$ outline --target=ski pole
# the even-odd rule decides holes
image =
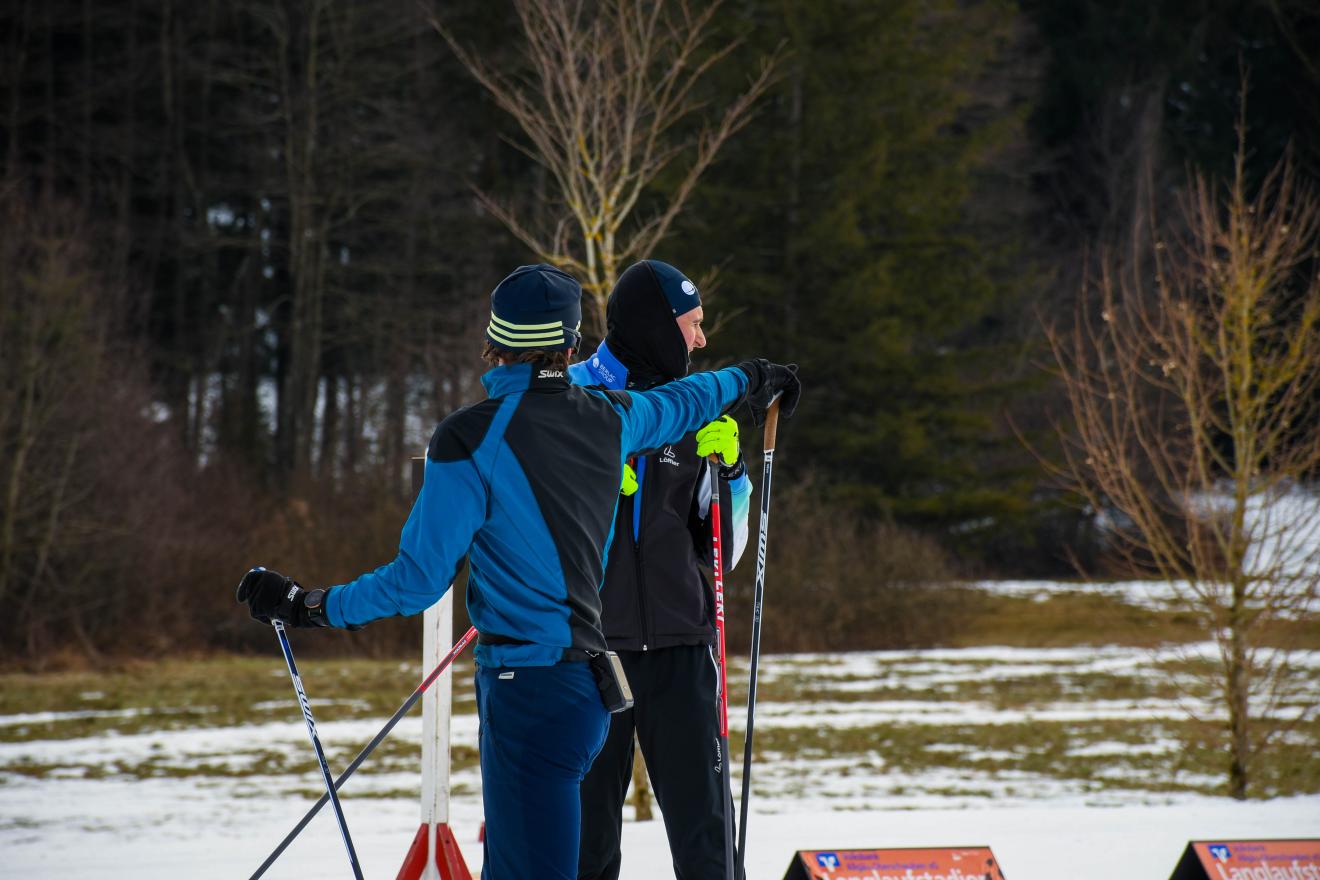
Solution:
[[[279,639],[281,647],[296,693],[327,791],[329,799],[332,803],[341,834],[350,862],[356,880],[363,880],[363,876],[342,809],[317,732],[309,701],[305,693],[294,659],[283,621],[277,618],[272,622]]]
[[[416,703],[430,686],[478,635],[475,627],[471,627],[454,644],[448,653],[424,679],[414,692],[410,695],[376,735],[362,750],[333,783],[333,789],[337,791],[386,737],[397,723]],[[329,794],[322,796],[251,876],[249,880],[256,880],[262,876],[329,800]]]
[[[767,409],[764,431],[763,476],[754,599],[752,643],[750,657],[749,682],[739,822],[739,832],[737,842],[738,874],[743,875],[747,836],[748,808],[751,792],[751,768],[761,628],[771,491],[771,481],[779,412],[779,402],[777,397]]]
[[[712,526],[712,563],[714,586],[715,614],[718,648],[719,737],[718,746],[722,769],[722,784],[724,800],[725,868],[726,880],[734,880],[733,824],[728,737],[728,716],[723,563],[718,475],[719,457],[712,453],[708,467],[708,476],[711,494],[710,515]]]

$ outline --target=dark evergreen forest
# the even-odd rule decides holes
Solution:
[[[410,464],[442,416],[481,395],[479,349],[491,287],[515,266],[538,259],[484,204],[480,191],[531,217],[561,198],[514,121],[477,82],[433,24],[433,18],[488,66],[516,78],[526,71],[525,41],[513,3],[460,0],[432,5],[384,0],[6,0],[0,18],[0,660],[243,649],[266,641],[231,598],[247,566],[264,563],[317,585],[339,583],[390,558],[411,497]],[[1245,106],[1249,174],[1259,179],[1289,151],[1302,178],[1320,182],[1320,8],[1311,0],[819,0],[730,3],[720,7],[706,52],[721,51],[694,94],[716,111],[734,99],[769,57],[774,79],[701,177],[667,234],[650,253],[702,281],[710,343],[695,365],[706,369],[755,355],[799,364],[807,392],[797,417],[780,430],[775,523],[783,603],[819,601],[794,588],[822,570],[841,596],[882,570],[898,584],[931,578],[1065,576],[1100,553],[1092,515],[1054,481],[1028,445],[1049,456],[1062,395],[1049,369],[1042,325],[1071,319],[1098,254],[1129,251],[1147,218],[1168,216],[1189,169],[1231,175],[1239,110]],[[341,649],[388,653],[415,642],[417,626],[399,624],[326,640]],[[658,212],[685,176],[681,154],[648,185],[637,210]],[[757,431],[744,419],[744,445],[756,479]],[[746,593],[752,571],[738,571],[730,588]]]

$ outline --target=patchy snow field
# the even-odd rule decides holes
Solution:
[[[1212,707],[1171,684],[1173,670],[1214,655],[1205,645],[1157,652],[1125,648],[1014,649],[991,648],[768,657],[763,664],[748,864],[752,880],[781,877],[796,849],[940,845],[991,845],[1010,880],[1167,878],[1189,838],[1320,837],[1320,794],[1306,784],[1290,790],[1290,779],[1315,777],[1320,745],[1314,723],[1295,729],[1273,790],[1303,792],[1240,804],[1218,795],[1220,759],[1212,747],[1197,747],[1186,709],[1215,717]],[[263,698],[257,723],[225,724],[216,706],[166,706],[146,711],[81,709],[0,716],[0,878],[246,878],[309,805],[320,785],[291,688],[287,702]],[[344,789],[345,810],[368,878],[394,877],[417,824],[415,752],[422,726],[414,715],[396,727],[392,751],[371,759]],[[301,664],[333,768],[343,767],[385,720],[356,699],[315,700],[334,663]],[[332,817],[324,810],[266,876],[277,878],[350,876]],[[626,823],[623,877],[651,880],[672,876],[661,823]],[[479,865],[480,780],[469,754],[454,775],[453,825],[472,869]],[[457,675],[453,742],[470,748],[476,739],[468,666]],[[1299,655],[1311,685],[1294,702],[1297,710],[1320,694],[1320,652]],[[110,724],[90,737],[60,732],[69,724]],[[734,756],[740,759],[743,716],[735,704]],[[734,681],[735,702],[746,683]]]
[[[1167,581],[1153,580],[1137,580],[1102,582],[1079,582],[1036,580],[998,580],[974,582],[973,587],[989,593],[1030,599],[1040,602],[1059,594],[1078,593],[1103,596],[1122,603],[1155,611],[1181,610],[1187,607],[1186,593],[1177,589]],[[1320,612],[1320,595],[1316,595],[1309,604],[1310,614]],[[1279,616],[1287,618],[1289,614],[1281,612]]]

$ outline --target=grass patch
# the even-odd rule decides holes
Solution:
[[[66,712],[68,717],[0,724],[0,742],[15,742],[220,727],[301,719],[291,682],[282,660],[245,657],[218,657],[201,660],[171,660],[131,664],[105,671],[77,671],[42,674],[0,673],[0,716]],[[362,659],[311,659],[298,665],[318,722],[389,716],[408,697],[421,679],[420,664]],[[454,671],[455,713],[474,712],[470,662]]]
[[[1080,589],[1048,595],[1044,600],[984,593],[968,593],[970,606],[965,616],[965,626],[951,639],[954,647],[1001,645],[1028,647],[1059,647],[1083,645],[1120,645],[1134,647],[1154,647],[1162,643],[1200,641],[1206,636],[1190,615],[1164,611],[1156,611],[1127,604],[1110,595]]]
[[[968,590],[959,592],[965,607],[960,608],[962,625],[949,641],[951,648],[996,645],[1027,647],[1056,647],[1113,645],[1151,648],[1162,644],[1204,641],[1210,636],[1190,612],[1175,610],[1156,610],[1126,603],[1120,597],[1078,584],[1077,589],[1052,593],[1041,599]],[[1302,620],[1274,621],[1260,634],[1260,644],[1320,651],[1320,616],[1312,614]]]

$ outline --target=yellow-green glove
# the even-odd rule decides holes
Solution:
[[[740,453],[738,424],[731,416],[725,415],[702,428],[696,434],[698,456],[704,458],[712,454],[718,454],[726,468],[737,464]]]
[[[629,464],[625,463],[623,469],[622,481],[620,490],[620,494],[626,496],[630,496],[636,493],[638,489],[638,483],[635,471]]]

